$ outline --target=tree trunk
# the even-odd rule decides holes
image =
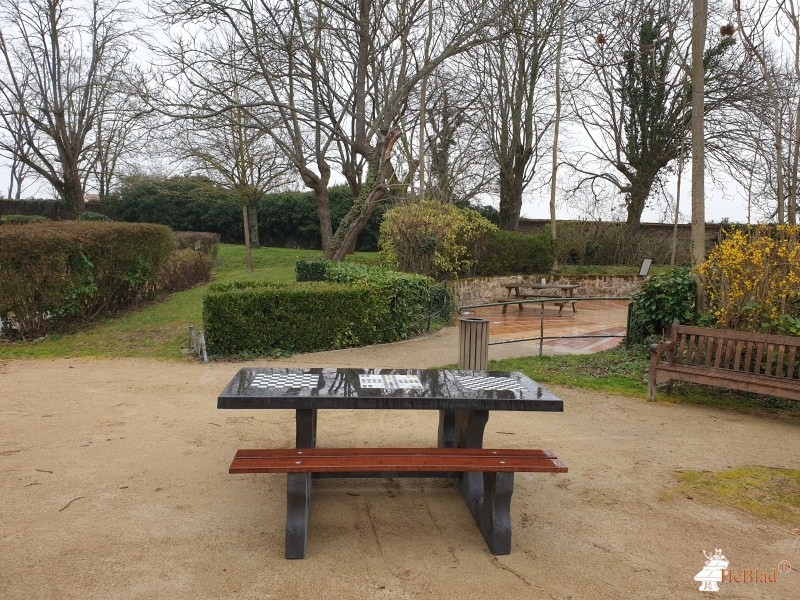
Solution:
[[[692,215],[691,232],[692,264],[698,267],[705,259],[705,221],[704,176],[705,163],[704,148],[704,82],[705,72],[703,60],[707,28],[707,0],[693,0],[692,35],[691,93],[692,107]],[[696,312],[701,313],[706,308],[702,285],[698,282],[697,289]]]
[[[559,28],[556,52],[555,77],[555,111],[554,132],[552,152],[550,196],[549,208],[550,216],[550,231],[553,250],[553,262],[551,266],[551,271],[556,272],[559,267],[556,249],[557,234],[556,203],[556,193],[558,162],[558,147],[560,127],[562,97],[561,92],[560,72],[563,41],[564,37],[565,5],[564,0],[559,0]]]
[[[64,172],[64,184],[61,193],[62,198],[74,217],[75,218],[79,217],[84,211],[84,197],[83,186],[79,170],[76,166],[72,168],[65,167]]]
[[[518,231],[522,202],[522,186],[517,184],[515,175],[505,176],[501,170],[500,189],[499,222],[500,228],[505,230],[514,231]]]
[[[630,187],[626,198],[627,208],[627,214],[626,225],[629,233],[637,233],[641,224],[641,217],[645,207],[658,173],[661,167],[653,171],[648,170],[637,171],[636,175],[631,178]]]
[[[246,253],[246,264],[248,273],[252,273],[254,271],[252,257],[250,234],[250,227],[248,215],[249,211],[246,203],[242,203],[243,228]]]
[[[257,200],[252,200],[247,206],[249,227],[250,247],[256,249],[261,248],[258,227],[258,223]]]
[[[366,226],[378,201],[383,198],[388,189],[386,181],[393,171],[390,160],[393,147],[400,136],[400,131],[393,130],[381,141],[379,146],[372,154],[368,163],[367,179],[358,198],[354,199],[353,205],[340,223],[334,236],[325,252],[325,257],[334,260],[343,260],[354,247],[358,236]]]

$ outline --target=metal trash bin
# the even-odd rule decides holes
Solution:
[[[459,368],[467,370],[487,370],[488,364],[489,320],[473,317],[460,317],[459,322]]]

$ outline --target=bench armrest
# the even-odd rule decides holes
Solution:
[[[674,351],[674,347],[675,345],[673,341],[669,340],[659,343],[655,343],[650,346],[651,358],[660,356],[663,352],[668,351]]]
[[[653,401],[656,395],[656,371],[662,355],[666,351],[668,362],[673,362],[675,354],[675,343],[671,340],[660,343],[650,345],[650,357],[648,373],[648,400]]]
[[[670,340],[663,342],[650,345],[650,371],[653,371],[660,361],[663,354],[666,353],[666,362],[670,363],[674,362],[675,352],[675,343]]]

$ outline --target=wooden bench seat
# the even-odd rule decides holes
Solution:
[[[796,400],[800,400],[800,337],[765,334],[680,325],[676,320],[670,330],[670,339],[664,343],[652,345],[648,384],[648,398],[654,401],[659,384],[666,382],[670,392],[673,381],[684,381]]]
[[[378,448],[314,448],[310,449],[238,449],[229,470],[230,473],[287,473],[287,512],[285,558],[303,558],[306,553],[312,476],[347,477],[385,477],[404,476],[419,477],[442,476],[460,477],[467,473],[481,473],[483,477],[483,497],[467,504],[493,554],[508,554],[510,550],[510,502],[515,472],[567,473],[567,467],[548,450],[510,450],[451,448]]]

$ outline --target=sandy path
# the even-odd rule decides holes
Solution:
[[[800,538],[790,534],[793,527],[760,520],[731,509],[713,508],[682,496],[665,498],[676,469],[720,469],[756,464],[799,468],[800,454],[799,426],[772,419],[552,387],[565,401],[565,414],[493,414],[486,429],[486,445],[552,448],[571,468],[568,475],[519,474],[512,504],[513,538],[510,556],[492,557],[453,486],[420,480],[326,481],[316,485],[307,559],[295,562],[282,559],[286,477],[278,475],[231,476],[225,472],[236,447],[292,445],[293,415],[289,412],[216,410],[216,396],[241,364],[168,363],[137,360],[9,361],[0,366],[0,599],[233,598],[702,598],[693,579],[704,563],[703,550],[722,548],[735,569],[770,570],[786,559],[796,568],[773,583],[723,583],[718,598],[800,598]],[[436,416],[425,412],[331,411],[320,415],[320,445],[430,445],[435,438]],[[430,366],[456,361],[447,353],[415,339],[402,348],[367,349],[300,357],[280,364]]]

